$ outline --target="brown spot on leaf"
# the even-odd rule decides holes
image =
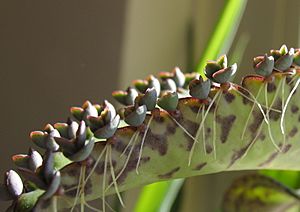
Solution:
[[[212,153],[213,149],[211,145],[210,144],[206,144],[205,147],[207,155],[208,154]]]
[[[168,172],[164,174],[158,175],[158,177],[164,179],[168,179],[172,177],[174,173],[178,172],[180,169],[180,167],[177,167]]]
[[[282,150],[282,153],[285,153],[289,151],[292,146],[291,144],[288,144],[284,146]]]
[[[87,194],[91,194],[93,190],[92,187],[93,187],[90,177],[85,184],[84,188],[84,192],[87,196]],[[86,174],[86,178],[85,179],[87,178],[87,172]]]
[[[75,197],[77,192],[77,188],[78,184],[71,184],[73,185],[65,186],[64,187],[65,192],[64,195],[72,197]]]
[[[156,150],[158,151],[160,155],[165,155],[167,152],[168,147],[167,138],[167,134],[158,134],[152,133],[151,128],[149,128],[145,139],[145,146],[147,146],[151,148],[152,150]]]
[[[289,137],[293,137],[297,134],[298,130],[296,127],[293,127],[291,131],[290,131],[288,135]]]
[[[97,165],[95,169],[95,172],[99,175],[103,174],[104,172],[105,165],[105,161],[100,161]],[[110,166],[111,168],[109,161],[106,161],[107,165],[106,163],[107,170],[110,170]],[[115,167],[116,165],[116,161],[114,160],[112,160],[112,166]],[[130,149],[129,147],[127,150]],[[93,165],[91,166],[94,166],[94,162]]]
[[[216,118],[217,118],[217,122],[220,123],[221,127],[221,132],[220,139],[222,143],[225,143],[232,127],[235,120],[236,120],[236,116],[234,115],[230,115],[223,117],[222,117],[218,115]]]
[[[177,127],[173,124],[168,124],[167,127],[167,134],[175,134],[176,130]]]
[[[299,107],[295,105],[292,105],[291,108],[291,112],[293,113],[297,113],[299,111]]]
[[[250,142],[247,145],[236,151],[234,153],[231,158],[231,160],[228,166],[226,167],[229,168],[230,168],[236,161],[242,157],[253,142],[256,142],[254,141]]]
[[[269,113],[269,118],[272,120],[276,121],[280,118],[281,114],[282,113],[272,110],[270,110]],[[282,104],[281,100],[277,99],[272,107],[274,109],[276,109],[280,111],[282,106]]]
[[[181,123],[190,134],[195,137],[198,129],[199,128],[199,124],[197,123],[195,123],[191,121],[185,120],[187,121],[185,121]],[[186,138],[188,143],[187,146],[187,151],[190,151],[192,147],[194,142],[196,142],[186,133],[184,133],[184,135]]]
[[[267,85],[267,92],[270,92],[268,93],[273,92],[276,90],[276,86],[274,82],[269,82]]]
[[[262,122],[264,117],[263,116],[261,112],[261,111],[254,110],[252,114],[253,114],[253,120],[251,124],[249,125],[249,129],[253,137],[254,138]]]
[[[192,105],[194,106],[190,106],[190,108],[194,113],[199,114],[197,113],[201,112],[201,106],[199,105]]]
[[[261,132],[259,136],[259,139],[263,141],[266,137],[264,133]]]
[[[269,164],[278,156],[279,152],[275,152],[271,154],[268,159],[260,164],[258,165],[261,167],[263,167]]]
[[[235,95],[234,95],[231,93],[228,92],[224,94],[224,97],[227,102],[230,103],[235,99]]]
[[[203,162],[205,163],[201,163],[196,166],[193,170],[195,170],[199,171],[200,170],[207,165],[207,162]]]
[[[137,164],[138,160],[138,155],[136,154],[132,154],[125,168],[117,180],[118,184],[120,184],[124,182],[129,173],[130,172],[136,169]],[[140,161],[140,165],[145,163],[149,161],[150,159],[150,157],[142,157]],[[122,170],[124,168],[119,169],[121,170],[116,171],[116,176],[118,176]],[[111,177],[109,183],[113,182]]]
[[[251,99],[251,97],[249,93],[250,92],[248,92],[244,89],[241,87],[236,88],[239,89],[237,90],[243,94],[245,95],[242,95],[243,103],[244,104],[246,105],[252,103],[249,99]],[[249,98],[246,98],[247,97]]]

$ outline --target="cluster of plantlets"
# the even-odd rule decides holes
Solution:
[[[300,117],[298,103],[300,96],[295,92],[299,84],[300,49],[289,49],[284,45],[278,50],[273,50],[268,54],[254,58],[254,69],[257,75],[245,76],[241,86],[230,82],[237,69],[237,64],[228,66],[226,55],[222,56],[216,61],[207,62],[203,76],[196,73],[183,74],[178,67],[171,72],[162,72],[156,77],[152,75],[144,80],[137,80],[125,91],[115,91],[112,96],[124,106],[117,110],[112,104],[105,100],[102,104],[93,104],[87,101],[80,107],[71,107],[72,117],[65,123],[47,124],[43,131],[33,131],[30,136],[32,141],[46,152],[41,156],[36,150],[30,149],[27,155],[16,155],[12,157],[22,178],[13,170],[7,171],[3,184],[0,189],[1,200],[12,200],[12,204],[7,211],[73,210],[79,203],[82,211],[86,207],[96,211],[100,210],[89,205],[87,201],[102,197],[102,210],[108,207],[105,196],[116,193],[122,205],[123,203],[120,192],[136,186],[161,180],[171,179],[230,170],[258,169],[262,168],[279,169],[300,169],[300,162],[297,156],[300,146],[296,141]]]

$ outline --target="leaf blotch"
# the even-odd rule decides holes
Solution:
[[[180,167],[177,167],[168,172],[164,174],[158,175],[159,178],[163,179],[167,179],[172,178],[173,174],[179,171],[180,169]]]

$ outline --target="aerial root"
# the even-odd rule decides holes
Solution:
[[[281,151],[280,147],[277,145],[272,134],[272,132],[271,127],[269,121],[267,125],[268,129],[268,133],[270,138],[273,145],[277,150],[277,151]],[[265,103],[267,107],[266,115],[267,119],[268,120],[269,120],[269,116],[268,99],[268,90],[267,92],[268,83],[266,83],[265,86]],[[271,104],[271,106],[277,97],[279,88],[278,90],[277,88],[275,95]]]
[[[201,110],[202,110],[203,107],[203,103],[199,108],[196,116],[196,120],[198,120],[199,115]]]
[[[192,165],[191,164],[191,162],[194,151],[197,141],[198,143],[198,138],[202,129],[204,125],[205,120],[212,106],[216,100],[219,95],[221,91],[219,90],[215,95],[209,105],[203,117],[202,118],[201,122],[197,131],[196,136],[194,139],[194,141],[189,154],[188,162],[188,166]]]
[[[80,195],[81,186],[83,174],[83,165],[80,170],[80,173],[78,183],[79,181],[77,188],[75,197],[72,207],[71,206],[70,212],[72,212],[76,206],[78,199]]]
[[[84,202],[84,204],[85,206],[93,211],[99,212],[103,212],[102,211],[90,205],[86,202]]]
[[[136,143],[137,137],[138,139],[139,133],[137,132],[135,132],[133,136],[133,141],[132,139],[133,144],[132,144],[127,157],[124,164],[122,168],[118,174],[115,178],[115,181],[117,181],[121,175],[122,175],[126,168],[130,158],[134,149]],[[112,186],[114,185],[113,182],[109,184],[105,190],[105,192]]]
[[[266,123],[269,124],[269,120],[268,120],[264,111],[261,105],[258,101],[257,99],[258,99],[263,87],[263,85],[261,85],[257,94],[256,97],[248,90],[246,88],[240,87],[242,88],[249,93],[251,97],[252,97],[254,101],[254,105],[256,104],[263,116]],[[239,92],[238,89],[237,91]]]
[[[207,152],[206,147],[206,142],[205,127],[203,123],[203,128],[202,132],[204,133],[202,133],[203,139],[203,146],[204,154],[206,155],[207,154],[206,150]],[[202,107],[202,120],[204,118],[205,108],[204,104]]]
[[[255,103],[253,103],[253,104],[250,111],[245,124],[242,132],[241,139],[242,140],[243,140],[248,126],[251,116],[251,115],[253,112],[256,102],[257,102],[257,105],[260,105],[257,100],[258,97],[259,99],[259,96],[262,90],[262,86],[261,86],[257,93],[256,97],[254,97],[255,101]],[[254,95],[250,92],[249,90],[249,94],[252,95]]]
[[[295,85],[291,91],[285,103],[283,108],[280,122],[280,126],[282,134],[285,135],[284,122],[285,114],[289,103],[292,97],[292,96],[295,92],[300,82],[300,79],[298,79],[295,84]]]
[[[88,202],[84,201],[84,204],[85,206],[93,211],[100,212],[102,212],[102,210],[96,208],[90,205]],[[106,200],[105,202],[106,206],[113,212],[116,212],[109,204]]]
[[[263,114],[264,114],[264,110],[263,112],[262,108],[267,108],[267,106],[259,103],[257,99],[258,98],[254,96],[249,90],[245,88],[240,86],[239,88],[241,88],[245,91],[250,94],[250,96],[254,99],[252,99],[237,89],[235,89],[235,91],[248,100],[253,103],[258,105],[258,107]],[[282,111],[275,108],[269,107],[269,110],[272,111],[276,112],[281,113]],[[260,108],[261,106],[261,110]]]
[[[102,206],[103,212],[105,212],[105,205],[106,207],[105,200],[105,191],[106,193],[105,187],[106,183],[107,167],[108,156],[108,152],[107,150],[105,154],[104,169],[103,175],[102,186]]]
[[[296,73],[292,78],[290,82],[288,82],[288,85],[290,85],[299,77]],[[284,78],[286,78],[285,76]]]
[[[221,98],[222,96],[222,91],[217,91],[220,92],[218,97],[216,101],[216,107],[214,108],[213,121],[213,145],[214,159],[217,159],[216,144],[216,135],[217,131],[216,122],[217,118],[216,117],[217,113],[217,109]],[[203,130],[205,130],[204,128]]]
[[[88,175],[85,179],[82,184],[82,185],[84,188],[89,178],[91,177],[99,163],[104,154],[107,150],[107,146],[105,146],[97,159],[91,170]],[[68,189],[64,192],[68,192],[71,191],[75,189],[78,189],[78,187],[73,187]],[[80,171],[80,175],[81,177],[81,173]],[[80,183],[80,178],[79,181]]]
[[[85,200],[85,196],[84,192],[85,186],[83,185],[81,185],[80,194],[80,200],[81,212],[84,212]],[[84,183],[85,179],[86,166],[84,164],[82,167],[83,171],[81,172],[83,172],[82,177],[82,184]]]
[[[86,184],[88,180],[94,172],[100,161],[104,154],[105,153],[107,152],[107,146],[105,146],[100,154],[91,170],[86,178],[84,182],[84,187],[85,185]]]
[[[281,105],[282,111],[283,111],[285,103],[285,97],[284,99],[285,95],[285,91],[284,89],[285,87],[283,82],[281,93],[282,96],[281,101]],[[283,149],[286,143],[286,138],[285,131],[283,130],[282,132],[282,128],[283,129],[285,129],[285,122],[282,123],[282,124],[281,132],[283,136],[283,145],[282,147]],[[285,81],[285,76],[283,80]],[[295,78],[294,76],[293,78]]]
[[[190,134],[187,130],[188,129],[186,129],[173,117],[169,114],[168,114],[170,117],[175,123],[177,125],[181,128],[184,132],[185,133],[192,139],[195,141],[196,140],[195,137]]]
[[[255,143],[259,136],[262,129],[262,123],[261,123],[257,131],[256,135],[249,145],[247,149],[243,155],[242,158],[244,158],[248,153]],[[284,81],[280,81],[278,88],[279,89],[277,89],[271,104],[270,105],[271,108],[272,106],[276,100],[279,94],[280,86],[282,87],[282,102],[284,102]],[[281,149],[274,141],[273,143],[274,139],[272,142],[274,146],[275,146],[278,151],[281,151]],[[292,96],[294,91],[297,89],[295,88],[300,82],[298,82],[295,86],[291,93],[290,96]],[[268,106],[268,99],[266,95],[267,90],[265,90],[265,95],[266,103]],[[267,110],[266,114],[269,119],[269,114],[270,110]],[[282,116],[284,113],[284,109],[282,109]],[[282,103],[282,108],[284,107],[283,104],[285,103]],[[273,136],[272,139],[270,136],[271,140],[272,140]],[[269,133],[271,133],[270,130]],[[286,104],[285,106],[287,107]],[[267,89],[266,87],[265,89]],[[269,127],[269,125],[267,126]],[[269,130],[269,128],[267,129]]]
[[[108,150],[109,154],[108,152],[109,155],[110,169],[113,183],[115,188],[116,193],[121,205],[123,206],[121,207],[125,207],[121,196],[119,191],[117,181],[115,175],[114,169],[112,161],[112,155],[111,146],[109,146]]]
[[[139,153],[138,160],[136,166],[136,173],[139,174],[138,170],[140,163],[142,155],[143,147],[147,133],[151,123],[153,119],[153,116],[151,116],[146,126],[146,127],[141,143]]]
[[[123,157],[127,151],[129,147],[130,147],[132,143],[136,138],[136,137],[138,134],[138,133],[136,130],[133,135],[131,137],[128,143],[122,152],[120,156],[121,157]]]
[[[57,212],[58,210],[57,205],[58,207],[57,196],[53,196],[53,212]]]
[[[248,147],[245,152],[241,158],[242,159],[247,156],[248,153],[255,143],[258,138],[260,133],[262,129],[262,123],[261,123],[257,131],[257,134],[256,135],[250,143]]]

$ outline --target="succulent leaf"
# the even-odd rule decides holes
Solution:
[[[181,87],[183,87],[185,82],[185,76],[182,72],[178,67],[175,67],[172,72],[173,76],[173,79],[176,84],[176,86]]]
[[[231,66],[217,71],[212,75],[214,81],[218,83],[225,83],[230,80],[232,76],[236,73],[237,68],[237,64],[236,63]]]
[[[217,71],[223,68],[222,67],[222,66],[217,63],[218,62],[212,61],[208,61],[205,67],[204,74],[205,72],[206,77],[212,80],[212,75]]]
[[[131,106],[125,108],[124,117],[125,115],[125,122],[131,126],[135,126],[135,127],[139,126],[143,123],[146,116],[147,109],[146,105],[142,105],[137,107]]]
[[[35,150],[30,148],[28,156],[28,168],[34,172],[41,166],[43,162],[43,158],[42,157],[39,153],[40,152],[35,151]]]
[[[56,171],[53,176],[51,182],[50,182],[48,187],[45,193],[42,194],[40,198],[44,199],[48,199],[52,197],[56,192],[58,189],[60,185],[61,179],[61,175],[59,171]]]
[[[263,55],[265,56],[261,56],[254,58],[254,69],[257,74],[262,76],[266,77],[271,75],[274,68],[274,58],[275,57],[271,56]]]
[[[211,81],[208,79],[204,81],[202,77],[201,76],[199,80],[197,79],[192,80],[189,85],[189,92],[191,96],[196,98],[203,99],[207,99],[211,88]]]
[[[136,99],[136,103],[139,105],[146,105],[148,111],[150,111],[154,109],[156,105],[157,97],[157,93],[155,88],[148,88],[145,92],[145,94],[140,94],[140,96]]]
[[[109,122],[109,123],[98,129],[94,131],[94,136],[97,138],[102,139],[106,139],[112,137],[115,132],[117,129],[120,122],[120,116],[118,115],[116,115],[113,120]]]
[[[165,110],[169,111],[173,111],[176,110],[178,102],[178,96],[177,92],[173,92],[167,91],[166,93],[165,91],[159,99],[157,104],[162,108]]]
[[[134,88],[128,87],[126,91],[114,91],[112,94],[113,97],[120,103],[127,106],[128,105],[133,105],[134,103],[135,98],[138,96],[138,92]]]
[[[20,196],[23,192],[23,183],[20,177],[15,171],[11,170],[7,172],[6,173],[6,179],[5,179],[8,192],[12,195],[13,198],[16,198]]]

